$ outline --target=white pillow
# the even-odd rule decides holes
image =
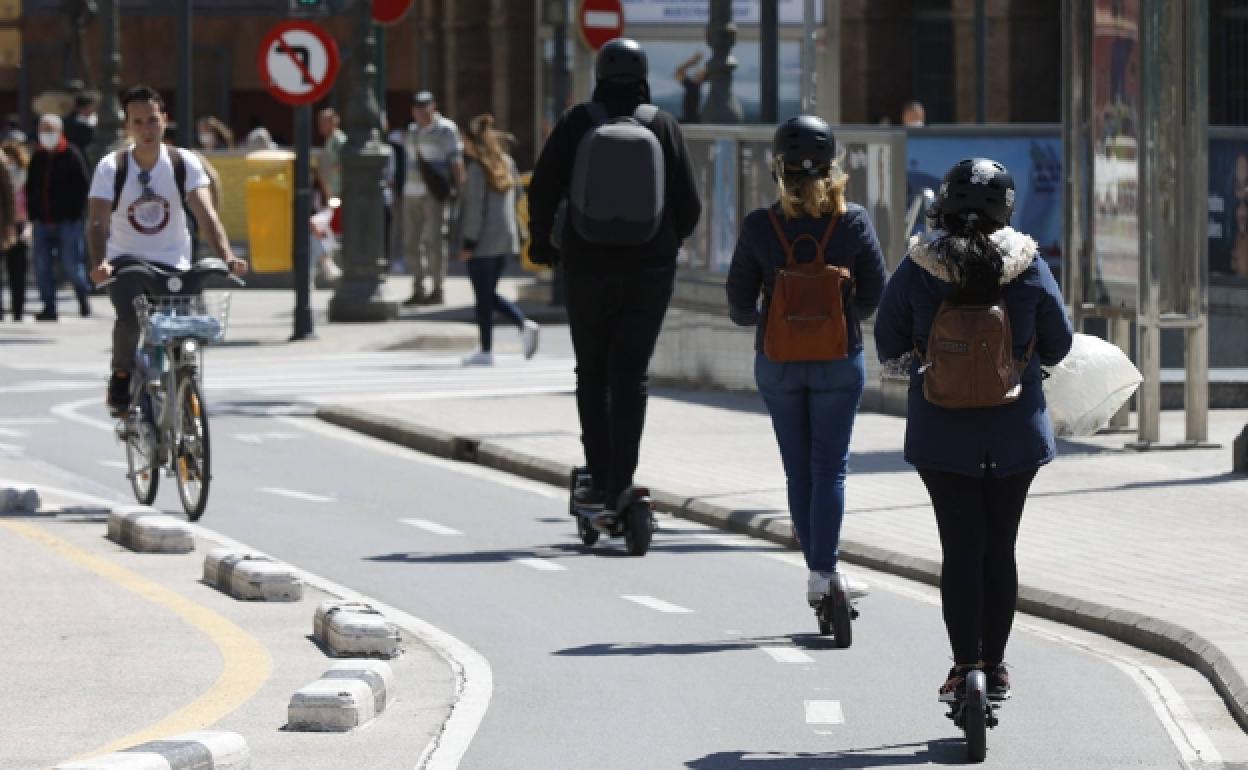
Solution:
[[[1047,370],[1050,374],[1043,384],[1049,415],[1057,435],[1067,437],[1092,435],[1103,428],[1135,392],[1142,380],[1142,376],[1126,355],[1116,346],[1095,336],[1076,333],[1071,351],[1061,363]]]

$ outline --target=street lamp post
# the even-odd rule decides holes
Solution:
[[[713,54],[707,64],[710,87],[704,112],[705,122],[723,124],[739,124],[744,122],[744,114],[740,103],[732,90],[733,73],[739,64],[731,51],[736,42],[737,28],[733,20],[733,0],[711,0],[709,21],[707,31],[707,41]]]
[[[97,127],[88,153],[90,162],[93,166],[122,140],[122,126],[120,99],[120,79],[121,59],[118,46],[120,34],[120,0],[99,0],[99,16],[102,32],[102,62],[99,89],[100,96]]]
[[[374,89],[376,70],[374,63],[376,42],[371,3],[366,0],[356,0],[351,11],[354,44],[351,60],[351,86],[349,107],[346,111],[347,142],[342,151],[343,250],[344,274],[329,304],[329,321],[383,321],[398,318],[398,304],[384,301],[381,290],[386,266],[383,247],[384,225],[383,171],[386,161],[386,149],[380,137],[380,113]]]

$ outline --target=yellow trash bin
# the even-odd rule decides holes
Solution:
[[[282,273],[293,271],[293,191],[294,153],[286,150],[261,150],[247,154],[246,162],[249,175],[245,184],[247,219],[251,269],[258,273]]]

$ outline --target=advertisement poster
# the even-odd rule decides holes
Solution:
[[[907,197],[908,203],[925,188],[937,191],[947,170],[960,160],[972,155],[991,158],[1003,164],[1015,178],[1016,198],[1012,227],[1034,238],[1051,269],[1060,280],[1063,240],[1062,171],[1062,142],[1058,129],[1050,136],[1036,134],[1015,136],[1005,134],[979,135],[932,135],[912,134],[908,140]]]
[[[1209,219],[1208,224],[1210,275],[1212,279],[1248,281],[1248,132],[1241,138],[1211,138],[1209,144]]]
[[[1136,306],[1139,271],[1138,171],[1139,103],[1139,46],[1140,0],[1096,0],[1092,70],[1095,74],[1093,92],[1093,187],[1092,218],[1096,244],[1092,274],[1087,276],[1085,301],[1124,307]]]
[[[679,24],[704,25],[708,23],[710,15],[710,0],[621,0],[626,24]],[[733,21],[739,25],[759,25],[761,3],[756,0],[733,0]],[[794,25],[803,23],[804,0],[779,0],[778,17],[781,24]],[[823,23],[823,3],[815,3],[816,23]]]

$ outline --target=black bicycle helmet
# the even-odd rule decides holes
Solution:
[[[1015,201],[1015,185],[1013,177],[1001,163],[985,158],[970,158],[961,160],[947,172],[935,201],[928,213],[929,218],[939,226],[945,216],[973,213],[1004,227],[1010,223]]]
[[[621,37],[613,39],[604,44],[598,53],[595,62],[595,76],[598,81],[617,79],[624,80],[645,80],[648,76],[648,62],[646,52],[636,40]]]
[[[786,121],[778,126],[773,137],[773,154],[782,165],[784,176],[817,176],[826,175],[836,155],[837,148],[834,136],[828,124],[819,117],[811,115],[800,115]]]

